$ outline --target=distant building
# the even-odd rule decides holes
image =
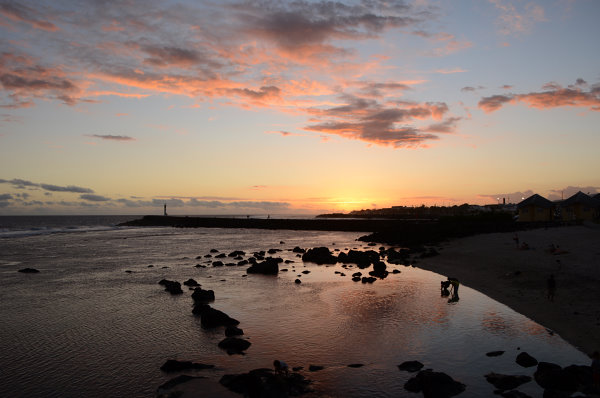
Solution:
[[[561,213],[563,221],[571,221],[592,220],[598,218],[598,214],[600,207],[600,201],[580,191],[567,199],[561,202]]]
[[[549,200],[537,194],[534,194],[517,204],[518,216],[518,222],[545,222],[553,220],[553,216],[555,204]]]

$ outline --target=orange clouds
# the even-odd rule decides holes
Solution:
[[[566,106],[577,107],[584,107],[594,111],[600,111],[600,85],[592,86],[587,92],[583,89],[588,84],[581,79],[578,79],[575,85],[564,88],[556,83],[548,83],[543,87],[546,91],[521,94],[494,95],[489,97],[485,97],[480,100],[478,105],[484,112],[489,113],[493,112],[499,109],[507,103],[513,103],[522,102],[533,108],[542,109],[547,109]]]

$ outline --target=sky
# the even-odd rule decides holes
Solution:
[[[565,198],[579,191],[593,194],[600,191],[600,0],[587,0],[245,1],[65,1],[0,1],[0,215],[43,214],[162,214],[164,202],[170,214],[192,215],[213,214],[314,214],[396,206],[516,203],[535,192],[549,199]]]

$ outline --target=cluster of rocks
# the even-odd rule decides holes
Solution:
[[[249,371],[248,373],[226,375],[222,376],[219,382],[228,389],[247,397],[284,397],[301,395],[312,391],[310,388],[310,381],[300,374],[295,372],[284,374],[276,373],[271,369],[261,368]]]

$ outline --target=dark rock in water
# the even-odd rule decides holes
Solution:
[[[225,253],[221,253],[217,255],[216,254],[215,258],[223,258],[227,257]]]
[[[351,364],[347,365],[348,367],[355,368],[359,368],[363,366],[364,366],[364,364],[358,363],[354,364]]]
[[[155,266],[151,264],[152,265],[148,265],[147,268],[152,268]]]
[[[410,250],[406,249],[402,249],[399,251],[393,250],[395,249],[389,249],[382,253],[382,254],[386,255],[388,263],[393,264],[403,264],[408,261],[408,258],[410,254]]]
[[[361,277],[357,276],[358,277],[352,277],[352,281],[356,282],[360,282],[361,281]]]
[[[235,336],[242,335],[244,334],[243,330],[235,326],[229,325],[225,330],[225,336],[227,337],[231,337]]]
[[[312,271],[308,270],[304,270],[303,272],[302,270],[302,274],[308,274]]]
[[[336,256],[333,255],[327,247],[317,247],[307,250],[302,256],[302,260],[305,262],[311,262],[315,263],[319,265],[328,264],[336,264],[338,260]]]
[[[274,254],[283,250],[279,249],[272,248],[268,250],[267,253],[270,254]]]
[[[310,382],[301,375],[297,373],[291,373],[288,375],[279,375],[270,369],[256,369],[244,374],[230,375],[224,375],[219,382],[224,386],[230,390],[246,397],[284,397],[301,395],[311,391],[309,387]]]
[[[404,387],[407,390],[413,392],[423,392],[424,397],[429,398],[448,398],[460,394],[465,390],[466,386],[459,382],[454,380],[449,376],[444,373],[438,372],[434,372],[430,370],[425,370],[419,372],[416,376],[408,380]]]
[[[212,262],[212,266],[215,267],[220,267],[224,265],[225,264],[221,261],[214,261],[216,262]]]
[[[217,253],[220,251],[216,249],[212,249],[211,248],[210,253]]]
[[[203,257],[207,258],[212,258],[212,255],[210,254],[208,254]]]
[[[40,271],[34,268],[26,268],[18,270],[18,272],[23,273],[39,273]]]
[[[165,372],[174,372],[186,370],[191,369],[209,369],[214,368],[214,365],[210,365],[198,363],[194,363],[190,361],[167,360],[161,367],[160,369]]]
[[[405,371],[412,372],[416,372],[422,369],[424,365],[421,362],[417,361],[406,361],[399,365],[398,364],[398,368]]]
[[[162,279],[159,283],[159,284],[164,286],[165,287],[165,291],[167,291],[172,294],[182,294],[183,290],[181,289],[181,285],[180,283],[176,281],[172,281],[164,279]]]
[[[194,306],[193,313],[201,316],[201,323],[203,327],[208,328],[212,328],[222,326],[235,326],[240,323],[235,319],[230,317],[222,311],[215,309],[211,307],[207,304],[198,304]]]
[[[302,283],[300,279],[295,279],[294,283],[299,284],[301,284]]]
[[[572,392],[578,389],[578,378],[574,372],[569,372],[563,369],[558,365],[546,362],[539,362],[537,369],[534,374],[534,377],[538,385],[545,389],[550,390],[570,391]]]
[[[244,256],[246,253],[243,251],[237,250],[228,254],[229,257],[233,257]]]
[[[512,390],[518,387],[523,384],[531,381],[533,379],[529,376],[517,375],[509,375],[499,374],[492,372],[484,376],[486,380],[500,390]]]
[[[170,380],[169,380],[160,386],[159,385],[158,390],[167,390],[172,388],[180,384],[182,384],[194,379],[202,378],[204,377],[195,377],[187,375],[180,375]]]
[[[305,253],[306,251],[306,250],[297,246],[292,249],[292,252],[297,253]]]
[[[244,266],[249,264],[249,261],[247,260],[242,260],[238,262],[237,265],[240,266]]]
[[[197,286],[191,296],[195,303],[206,303],[211,302],[215,300],[215,295],[213,290],[205,290]]]
[[[372,264],[380,260],[380,254],[372,250],[364,251],[351,250],[347,253],[340,253],[338,256],[338,261],[340,262],[357,264],[358,268],[364,268],[368,267]]]
[[[129,273],[129,274],[134,272],[130,270],[126,270],[123,272],[128,273]]]
[[[386,270],[386,265],[383,261],[378,261],[374,263],[373,267],[373,271],[369,272],[370,275],[378,278],[383,279],[387,277],[388,273]]]
[[[313,372],[315,371],[319,371],[324,369],[324,366],[316,365],[309,365],[309,371]]]
[[[251,343],[246,340],[234,337],[227,337],[220,342],[219,342],[218,346],[223,349],[227,350],[228,354],[232,355],[233,354],[240,354],[244,351],[250,347]]]
[[[357,273],[354,273],[353,272],[352,277],[361,277],[362,275],[362,273],[360,272],[355,272]]]
[[[505,351],[500,351],[500,350],[498,351],[494,351],[486,353],[486,356],[490,357],[494,357],[502,355]]]
[[[539,363],[538,362],[535,358],[531,356],[526,352],[521,352],[516,358],[516,363],[523,367],[530,367],[535,366]]]
[[[394,274],[398,274],[402,272],[401,271],[397,269],[395,269],[391,272]]]
[[[184,282],[183,283],[184,285],[192,287],[199,286],[201,285],[195,280],[191,278]]]
[[[362,280],[361,278],[362,283],[372,283],[376,281],[376,278],[374,277],[362,277]]]
[[[278,275],[279,268],[278,264],[283,261],[281,258],[275,258],[269,257],[260,263],[256,263],[249,267],[246,272],[250,274]]]
[[[527,394],[524,393],[517,390],[512,390],[510,391],[504,391],[500,392],[500,396],[504,398],[533,398]]]

